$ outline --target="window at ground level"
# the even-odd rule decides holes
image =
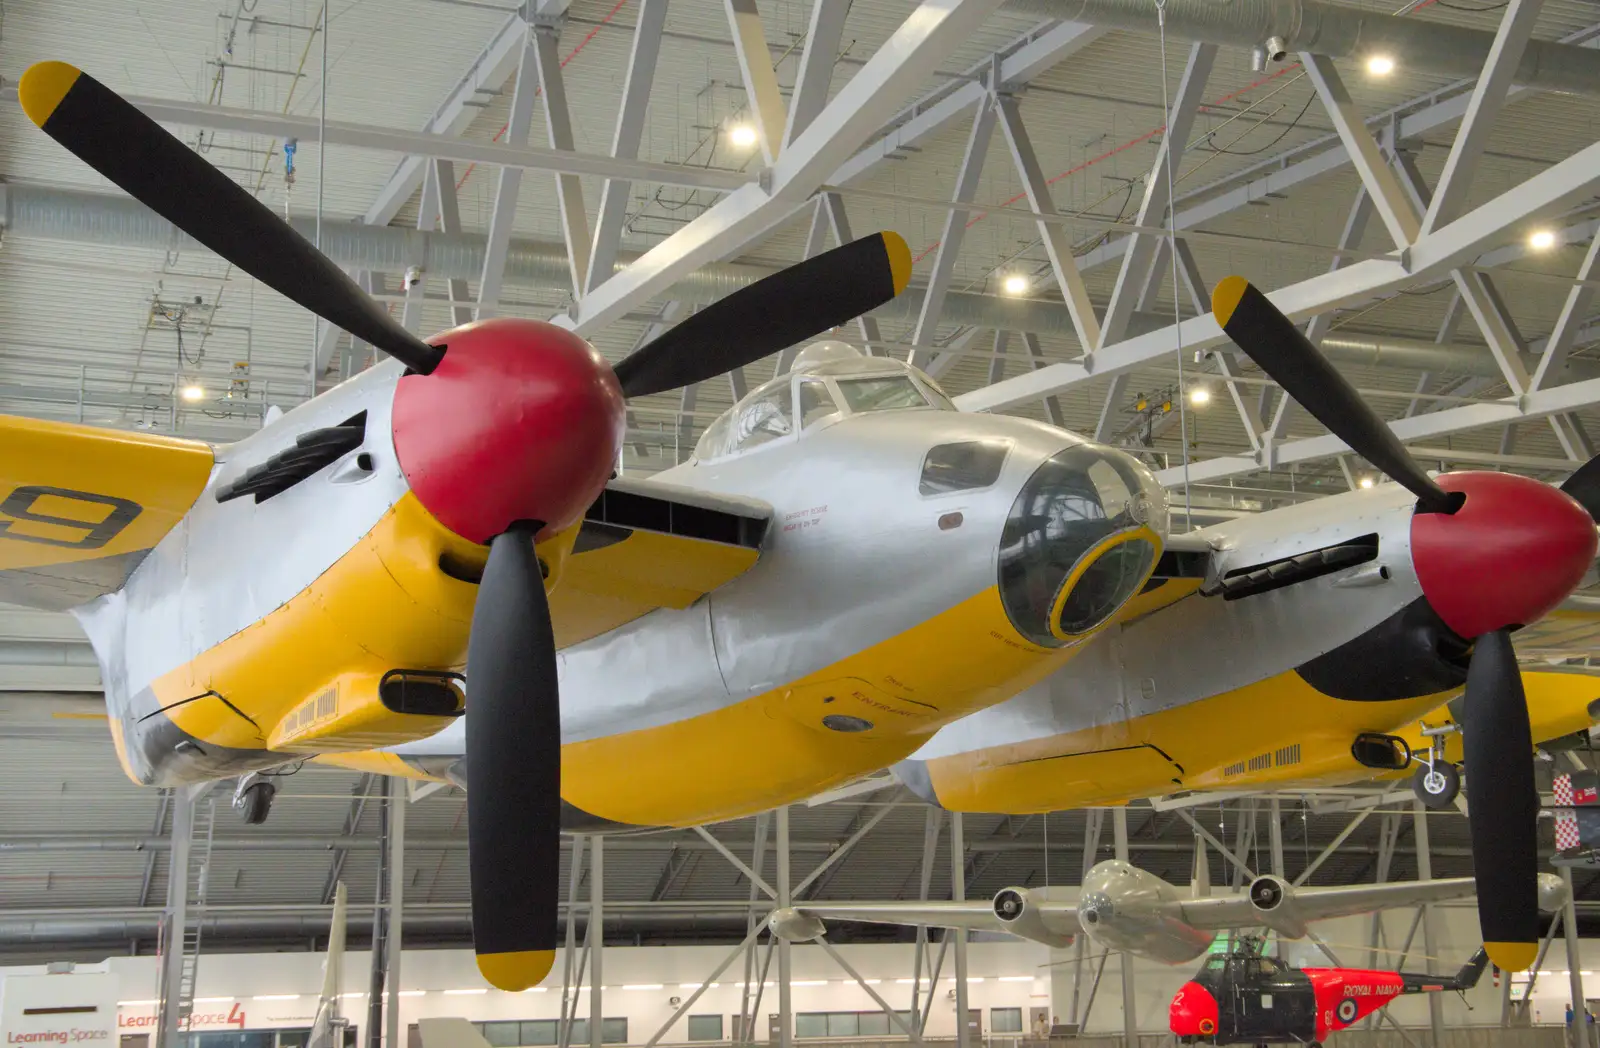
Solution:
[[[539,1048],[558,1044],[559,1038],[559,1019],[478,1022],[473,1025],[492,1048]],[[602,1028],[602,1042],[606,1044],[627,1044],[627,1018],[604,1018]],[[589,1043],[588,1018],[576,1019],[572,1024],[569,1043],[579,1048]]]
[[[795,1036],[799,1038],[856,1037],[903,1035],[900,1026],[892,1023],[888,1015],[880,1010],[856,1012],[828,1012],[798,1013],[795,1017]],[[900,1010],[897,1015],[909,1027],[913,1025],[912,1012]]]
[[[719,1014],[712,1015],[692,1015],[688,1017],[687,1040],[692,1041],[719,1041],[723,1039],[723,1016]]]
[[[990,1031],[995,1034],[1006,1033],[1019,1033],[1023,1031],[1021,1008],[990,1008]]]

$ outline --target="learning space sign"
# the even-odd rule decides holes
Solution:
[[[112,974],[94,973],[45,975],[10,975],[0,982],[0,1029],[3,1033],[3,1048],[31,1045],[68,1045],[77,1048],[112,1048],[121,1042],[118,1027],[118,977]]]

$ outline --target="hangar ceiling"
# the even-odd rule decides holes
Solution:
[[[0,411],[229,440],[370,362],[372,354],[146,217],[28,123],[15,103],[15,80],[33,60],[65,58],[132,98],[313,237],[422,333],[450,327],[481,301],[504,314],[565,318],[615,361],[655,327],[848,234],[893,228],[913,244],[913,290],[844,337],[923,363],[965,407],[1033,415],[1145,452],[1199,522],[1347,489],[1371,472],[1226,349],[1206,312],[1209,285],[1237,271],[1275,294],[1426,462],[1443,467],[1505,468],[1556,481],[1592,454],[1600,380],[1594,305],[1600,115],[1591,95],[1547,88],[1559,68],[1600,85],[1594,6],[1578,1],[1343,3],[1347,11],[1475,32],[1466,45],[1373,73],[1373,51],[1255,63],[1266,34],[1212,28],[1212,43],[1196,44],[1183,0],[1164,0],[1172,31],[1156,33],[1155,5],[998,0],[670,0],[343,0],[152,0],[1,1],[0,37]],[[35,726],[0,736],[1,902],[14,950],[69,909],[134,923],[163,890],[160,800],[123,782],[92,709],[62,698],[98,684],[70,622],[0,612],[4,714]],[[278,813],[252,846],[224,812],[214,884],[219,902],[305,915],[321,904],[339,843],[376,832],[358,776],[310,767],[290,780]],[[826,884],[834,898],[914,895],[923,812],[888,790],[795,815],[801,871],[881,804],[901,802]],[[619,901],[682,903],[742,927],[744,887],[698,837],[650,837],[608,874]],[[649,474],[679,460],[718,412],[785,363],[781,356],[735,375],[634,403],[626,471]],[[445,937],[465,906],[460,794],[442,793],[416,805],[408,864]],[[1046,819],[973,819],[971,892],[1044,880]],[[1153,812],[1141,828],[1151,868],[1182,882],[1193,837],[1189,823]],[[1372,876],[1375,818],[1317,872],[1324,882]],[[1445,815],[1434,835],[1440,876],[1465,871],[1465,822]],[[629,925],[638,935],[701,934],[665,904]],[[1336,837],[1348,816],[1307,810],[1308,855]],[[370,842],[342,859],[358,902],[373,878]],[[1528,34],[1554,57],[1531,76],[1506,58]],[[1081,814],[1048,819],[1051,842],[1081,837]],[[749,820],[715,831],[738,843],[755,837]],[[1178,252],[1164,246],[1169,178]]]

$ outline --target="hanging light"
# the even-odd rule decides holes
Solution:
[[[205,398],[206,392],[202,385],[196,384],[189,384],[182,387],[180,394],[182,400],[193,403],[201,401]]]
[[[1532,233],[1527,240],[1530,248],[1537,251],[1546,251],[1555,246],[1556,240],[1555,233],[1548,229],[1541,229]]]
[[[1208,403],[1211,397],[1210,390],[1203,386],[1198,386],[1191,390],[1189,397],[1191,404],[1195,406],[1202,406]]]
[[[1025,294],[1029,288],[1029,280],[1025,275],[1013,273],[1004,277],[1002,283],[1002,289],[1006,295],[1019,296]]]
[[[1395,63],[1393,58],[1387,55],[1379,54],[1370,56],[1365,67],[1370,75],[1381,77],[1387,76],[1395,70]]]
[[[1366,475],[1359,478],[1358,485],[1360,489],[1369,489],[1373,487],[1375,482],[1373,476]]]
[[[748,149],[754,147],[758,140],[758,134],[753,125],[746,123],[739,123],[731,126],[729,130],[729,140],[732,145],[740,149]]]

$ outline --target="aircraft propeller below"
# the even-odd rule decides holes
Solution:
[[[466,740],[473,922],[480,969],[491,984],[518,991],[540,982],[550,970],[557,936],[560,811],[560,721],[555,641],[534,537],[549,522],[499,518],[488,531],[489,555],[477,598],[468,649],[471,716]],[[424,341],[403,327],[332,262],[256,198],[110,89],[68,63],[42,62],[28,68],[17,85],[21,105],[34,124],[105,177],[235,266],[312,312],[401,361],[412,372],[433,382],[451,347]],[[599,377],[627,398],[655,394],[716,377],[840,325],[894,298],[908,283],[913,259],[903,237],[883,231],[835,248],[742,288],[697,312]],[[489,377],[484,397],[504,397]],[[567,494],[593,499],[599,490]]]
[[[1538,936],[1536,823],[1540,802],[1534,778],[1527,702],[1510,632],[1541,617],[1572,589],[1593,561],[1600,496],[1600,456],[1584,465],[1563,484],[1560,492],[1531,479],[1498,474],[1450,474],[1435,480],[1411,456],[1392,431],[1291,320],[1244,278],[1230,275],[1213,289],[1213,311],[1224,332],[1289,395],[1353,450],[1418,497],[1412,528],[1413,557],[1424,594],[1450,628],[1473,641],[1463,705],[1464,762],[1469,776],[1469,814],[1480,924],[1490,958],[1504,970],[1523,970],[1534,961]]]

